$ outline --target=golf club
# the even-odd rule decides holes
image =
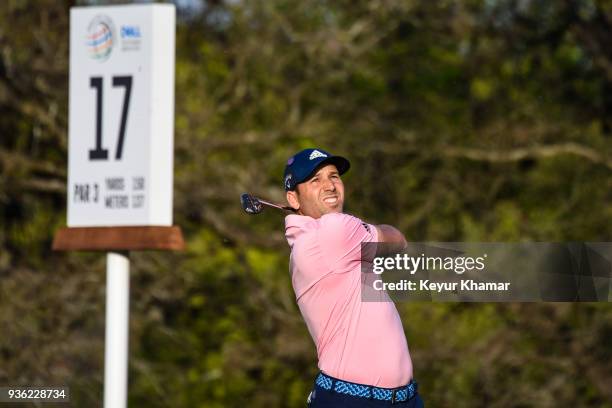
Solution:
[[[297,211],[293,208],[288,206],[284,206],[266,201],[247,193],[243,193],[240,198],[242,206],[245,212],[249,214],[254,215],[261,213],[264,205],[274,208],[286,211],[293,212]]]

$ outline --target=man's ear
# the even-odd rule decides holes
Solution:
[[[297,197],[297,193],[294,191],[287,191],[286,194],[286,198],[289,205],[293,208],[299,211],[300,205]]]

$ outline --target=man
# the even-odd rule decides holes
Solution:
[[[396,228],[386,225],[370,225],[351,215],[343,213],[344,189],[341,177],[350,167],[349,160],[318,149],[305,149],[289,159],[285,168],[284,181],[287,201],[297,212],[285,218],[286,237],[291,248],[290,267],[292,282],[298,305],[317,348],[319,373],[308,399],[309,407],[379,407],[394,406],[415,408],[422,407],[423,403],[416,391],[416,384],[412,379],[412,364],[401,320],[393,302],[361,302],[361,242],[381,242],[407,245],[404,237]]]

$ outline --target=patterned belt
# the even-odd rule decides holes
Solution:
[[[324,389],[333,391],[339,393],[359,397],[387,401],[391,401],[392,404],[398,402],[404,402],[409,400],[415,396],[417,392],[417,384],[413,379],[408,385],[392,389],[370,386],[343,381],[329,376],[320,372],[315,381],[315,384]]]

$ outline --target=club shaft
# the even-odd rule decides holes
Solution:
[[[266,201],[259,198],[257,198],[262,204],[279,209],[284,210],[290,211],[294,211],[294,209],[290,207],[284,206],[283,206]]]

